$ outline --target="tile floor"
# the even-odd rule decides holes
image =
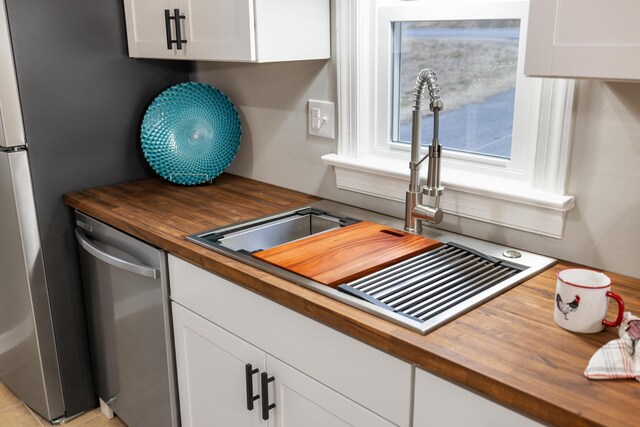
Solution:
[[[31,410],[12,393],[4,384],[0,383],[0,427],[8,426],[15,427],[42,427],[51,426],[50,423]],[[64,426],[101,427],[127,427],[119,418],[115,417],[110,420],[103,416],[99,409],[96,408],[64,424]]]

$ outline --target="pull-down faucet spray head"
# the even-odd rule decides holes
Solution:
[[[440,178],[440,159],[442,150],[438,140],[439,124],[439,113],[443,108],[443,103],[440,96],[436,73],[430,69],[422,69],[416,78],[415,93],[415,102],[412,113],[412,133],[409,189],[406,194],[405,219],[405,230],[419,234],[422,228],[421,222],[425,221],[436,224],[441,222],[443,214],[439,206],[439,199],[444,189],[441,185]],[[425,88],[428,89],[430,101],[429,106],[434,116],[434,129],[432,143],[429,147],[428,154],[420,159],[420,145],[421,139],[420,128],[422,104]],[[421,163],[429,157],[427,181],[424,187],[420,189],[420,173]],[[435,199],[433,205],[426,206],[422,204],[422,194]]]

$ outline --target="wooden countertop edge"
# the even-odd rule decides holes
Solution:
[[[423,336],[352,307],[267,273],[166,233],[150,232],[142,226],[136,226],[135,222],[124,218],[117,212],[94,206],[101,201],[84,194],[80,198],[76,192],[73,197],[64,196],[66,204],[134,236],[159,247],[176,256],[226,278],[254,292],[361,341],[473,391],[484,395],[500,404],[539,420],[554,424],[569,424],[577,426],[595,426],[606,425],[558,406],[552,402],[531,394],[441,355],[424,347]]]

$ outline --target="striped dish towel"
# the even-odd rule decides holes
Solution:
[[[592,356],[584,373],[585,377],[589,379],[605,379],[634,378],[640,382],[640,319],[629,312],[625,312],[622,322],[618,330],[620,338],[609,342],[601,348]]]

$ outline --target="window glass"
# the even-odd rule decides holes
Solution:
[[[437,75],[444,108],[440,115],[439,140],[445,149],[509,159],[511,152],[517,62],[520,30],[520,21],[511,19],[475,20],[412,22],[397,22],[393,24],[394,43],[393,76],[392,141],[409,143],[411,138],[411,115],[416,74],[423,68],[432,68]],[[423,105],[422,134],[422,145],[431,144],[433,132],[433,121],[427,100]]]

